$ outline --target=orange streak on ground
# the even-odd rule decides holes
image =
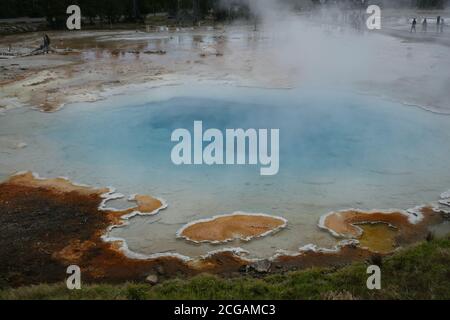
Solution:
[[[368,248],[372,248],[370,242],[374,242],[373,247],[379,247],[398,246],[410,243],[425,238],[429,231],[428,226],[439,223],[443,221],[443,217],[441,213],[435,211],[430,207],[423,207],[420,211],[423,216],[422,220],[415,223],[411,223],[406,215],[396,211],[388,212],[367,212],[352,210],[342,211],[333,213],[327,216],[324,221],[323,226],[328,229],[333,231],[343,237],[361,239],[362,236],[365,244]],[[396,229],[394,237],[390,235],[385,237],[386,243],[380,243],[380,239],[374,239],[370,240],[367,235],[364,237],[364,225],[373,224],[381,224],[388,224]]]
[[[143,213],[149,213],[153,212],[159,208],[161,208],[163,205],[161,201],[157,199],[147,195],[135,195],[135,200],[137,204],[137,211],[139,211]]]
[[[281,218],[260,215],[256,215],[234,214],[236,215],[223,216],[215,218],[209,221],[201,221],[197,223],[194,223],[183,230],[180,235],[190,241],[201,242],[207,241],[212,242],[223,242],[228,240],[237,239],[248,240],[265,234],[281,227],[286,223]]]
[[[108,188],[96,189],[86,186],[79,186],[63,178],[38,179],[34,176],[32,172],[26,172],[19,174],[15,175],[9,178],[10,179],[6,182],[16,185],[47,189],[55,192],[60,193],[76,192],[82,195],[101,195],[106,193],[110,190],[106,189]]]
[[[374,222],[387,223],[399,228],[404,227],[412,227],[405,215],[399,212],[386,213],[378,212],[369,213],[350,210],[346,211],[337,212],[326,217],[324,226],[345,237],[354,238],[361,236],[361,229],[357,227],[357,224]]]

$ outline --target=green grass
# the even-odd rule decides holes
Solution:
[[[0,293],[0,299],[128,299],[132,300],[153,299],[450,299],[450,237],[442,239],[435,239],[401,251],[390,257],[383,260],[382,267],[382,289],[371,291],[366,288],[367,273],[366,275],[367,263],[357,263],[337,269],[321,269],[317,268],[280,274],[269,275],[260,279],[246,276],[230,279],[225,279],[210,275],[202,275],[189,279],[178,279],[170,280],[153,287],[146,284],[127,283],[119,285],[100,284],[96,285],[85,285],[82,290],[69,291],[64,284],[30,286],[14,289],[3,289]]]

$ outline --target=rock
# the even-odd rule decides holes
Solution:
[[[158,279],[159,280],[157,275],[155,274],[151,274],[147,276],[145,281],[151,285],[156,285],[158,283]]]
[[[162,55],[166,54],[166,51],[162,50],[147,50],[149,51],[144,51],[144,54],[155,54]]]
[[[241,273],[247,273],[249,271],[249,267],[248,265],[244,265],[242,266],[237,270]]]
[[[16,149],[22,149],[28,146],[27,145],[27,144],[23,142],[21,142],[16,145]]]
[[[164,273],[164,269],[162,265],[157,265],[155,269],[155,271],[156,271],[158,275],[163,275]]]
[[[266,273],[270,271],[271,266],[271,262],[268,260],[260,260],[255,262],[250,265],[250,268],[260,273]]]

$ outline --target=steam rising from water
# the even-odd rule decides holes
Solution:
[[[384,95],[400,101],[423,106],[429,109],[450,109],[450,96],[448,90],[450,82],[450,65],[447,60],[442,60],[445,55],[446,48],[435,44],[431,47],[425,40],[429,41],[434,36],[430,33],[414,35],[413,39],[405,41],[400,38],[388,37],[382,33],[393,28],[388,20],[383,20],[384,10],[382,14],[382,32],[368,30],[365,25],[368,16],[365,12],[366,6],[359,9],[341,8],[337,6],[320,6],[310,11],[298,11],[283,1],[271,0],[242,0],[249,8],[252,14],[258,17],[256,30],[253,34],[254,39],[258,42],[260,50],[259,55],[263,57],[259,63],[254,54],[250,59],[253,67],[265,70],[274,68],[284,79],[290,85],[302,87],[311,86],[323,88],[340,87]],[[409,37],[409,26],[407,18],[413,13],[409,10],[395,12],[398,21],[406,21],[398,29],[401,37]],[[398,92],[408,92],[407,97],[399,98]],[[268,71],[267,77],[274,75]],[[255,72],[255,78],[261,75]]]
[[[268,45],[265,52],[266,56],[280,68],[288,78],[299,84],[313,84],[322,86],[328,84],[346,84],[366,78],[377,71],[377,67],[374,63],[374,54],[380,46],[376,39],[368,34],[358,33],[348,28],[344,28],[346,19],[354,12],[348,11],[344,12],[336,8],[313,11],[312,15],[296,12],[292,7],[274,0],[244,0],[253,14],[258,17],[258,26],[255,35],[262,41],[269,38]],[[360,18],[366,20],[361,13]]]

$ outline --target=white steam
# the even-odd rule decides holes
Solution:
[[[342,11],[336,8],[317,10],[310,15],[296,11],[288,5],[275,0],[242,0],[241,3],[248,5],[252,13],[258,17],[258,36],[262,39],[268,39],[264,54],[278,68],[293,80],[297,82],[315,84],[336,83],[340,84],[366,77],[373,70],[373,52],[377,50],[377,44],[371,37],[355,31],[348,27],[348,18],[350,14],[358,15],[358,19],[364,20],[361,24],[365,23],[364,12]]]

